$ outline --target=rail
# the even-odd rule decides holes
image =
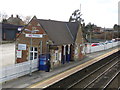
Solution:
[[[120,69],[109,82],[104,86],[102,90],[105,90],[116,77],[117,76],[119,75],[120,71]],[[119,88],[117,89],[119,90]]]
[[[119,62],[117,62],[115,63],[110,67],[102,73],[96,78],[87,85],[85,86],[83,90],[87,89],[88,87],[89,86],[102,76],[107,72]]]
[[[104,64],[90,73],[81,79],[74,83],[68,87],[67,86],[67,90],[71,89],[73,87],[85,79],[90,76],[94,73],[96,72],[107,65],[108,64],[115,60],[115,59],[119,57],[117,56],[118,57],[115,57],[108,62]],[[117,63],[116,61],[115,65]],[[92,82],[91,81],[91,83],[92,83]],[[84,86],[84,88],[85,88],[85,87]]]

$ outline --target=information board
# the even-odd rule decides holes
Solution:
[[[26,50],[26,44],[18,44],[18,50]]]

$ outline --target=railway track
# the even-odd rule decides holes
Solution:
[[[116,72],[118,71],[112,70],[116,68],[113,66],[112,67],[108,69],[99,76],[97,77],[99,78],[97,78],[85,87],[84,86],[84,90],[88,89],[89,88],[98,88],[103,90],[106,89],[109,84],[109,83],[113,82],[112,81],[116,76],[117,75],[118,75],[120,71]],[[117,88],[116,86],[115,88]],[[116,64],[115,63],[115,65],[116,65]],[[109,70],[110,70],[110,71],[109,72]],[[113,74],[113,75],[112,76],[112,74]]]
[[[118,60],[118,56],[114,58],[108,62],[97,69],[93,71],[89,74],[84,77],[71,85],[67,88],[67,90],[71,90],[76,88],[80,88],[84,90],[86,90],[90,88],[95,88],[99,89],[97,88],[102,89],[106,89],[108,86],[120,72],[118,68],[120,68],[119,62],[120,63]]]
[[[80,70],[75,73],[70,75],[63,79],[62,79],[59,81],[43,89],[46,90],[52,89],[52,90],[57,88],[67,90],[75,90],[77,88],[87,90],[85,89],[93,88],[97,88],[98,90],[98,88],[102,89],[102,88],[104,89],[108,87],[107,84],[109,85],[109,83],[114,81],[115,75],[117,76],[117,72],[119,76],[120,65],[118,64],[120,64],[119,60],[120,54],[119,56],[119,51],[107,57],[103,58],[97,62],[94,63]],[[102,85],[105,81],[106,84]],[[102,84],[98,84],[100,83],[102,82]]]
[[[118,90],[120,89],[119,87],[120,85],[118,80],[119,78],[120,72],[119,72],[117,73],[116,73],[112,79],[104,86],[104,89],[108,88],[106,89],[115,88],[116,88],[117,86]]]

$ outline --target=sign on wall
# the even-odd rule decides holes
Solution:
[[[18,44],[18,50],[26,50],[26,44]]]
[[[44,36],[41,34],[25,34],[27,38],[28,37],[38,38],[42,38]]]
[[[17,58],[22,58],[22,50],[17,50]]]

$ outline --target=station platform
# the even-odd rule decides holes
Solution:
[[[52,82],[48,82],[48,81],[52,80],[52,79],[57,81],[57,79],[59,80],[63,78],[64,77],[58,78],[61,74],[64,75],[66,73],[68,73],[69,76],[69,71],[72,70],[73,70],[73,73],[75,73],[74,70],[74,68],[82,69],[82,68],[85,64],[90,65],[93,61],[96,62],[101,59],[108,56],[117,51],[118,51],[119,47],[115,47],[104,51],[97,52],[89,54],[86,54],[86,57],[84,59],[77,61],[75,61],[68,63],[65,64],[55,68],[49,72],[41,71],[37,71],[32,73],[32,76],[27,75],[17,78],[13,80],[8,81],[2,84],[2,88],[27,88],[25,87],[30,88],[44,88],[46,87],[45,83],[47,82],[49,83],[46,84],[48,85],[52,84]]]

